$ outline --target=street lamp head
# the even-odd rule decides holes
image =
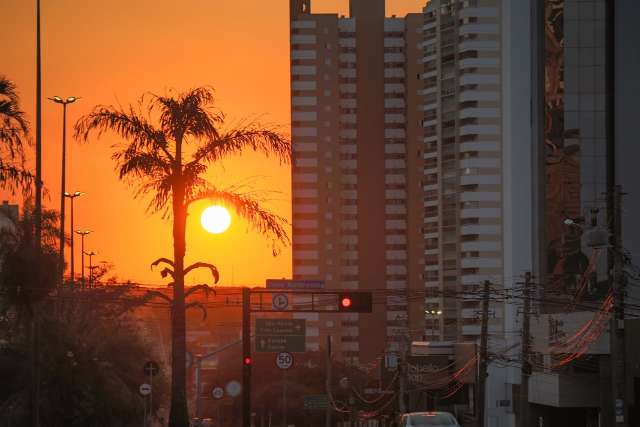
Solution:
[[[77,191],[73,193],[65,192],[64,195],[65,197],[72,198],[78,197],[84,193]]]
[[[49,97],[48,99],[56,103],[62,104],[64,105],[72,103],[80,99],[80,97],[75,97],[71,96],[64,99],[59,96]]]
[[[89,230],[75,230],[75,233],[81,235],[87,235],[91,233],[93,231]]]
[[[93,251],[88,252],[86,251],[83,253],[88,256],[92,256],[97,255],[97,252]]]

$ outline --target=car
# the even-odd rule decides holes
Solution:
[[[460,427],[460,425],[452,414],[447,412],[413,412],[411,413],[406,413],[401,415],[399,425],[401,427]]]

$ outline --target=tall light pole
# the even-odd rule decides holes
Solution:
[[[91,288],[93,280],[93,270],[92,257],[98,253],[94,251],[89,251],[91,252],[84,252],[85,255],[89,256],[89,286],[87,287]]]
[[[84,288],[85,286],[85,276],[84,257],[85,253],[84,248],[84,240],[85,236],[91,233],[91,230],[76,230],[75,233],[80,235],[81,237],[81,250],[82,254],[81,259],[81,272],[82,276],[81,287]]]
[[[48,98],[49,100],[62,105],[63,109],[62,143],[62,159],[61,182],[61,197],[60,220],[60,252],[59,256],[60,260],[60,284],[63,285],[64,267],[64,237],[65,215],[65,194],[66,172],[66,110],[67,104],[73,103],[80,98],[74,97],[70,97],[63,99],[57,95],[52,98]]]
[[[80,196],[85,193],[77,191],[73,193],[64,192],[64,197],[69,198],[71,203],[71,243],[70,247],[71,251],[71,286],[73,287],[75,284],[75,272],[74,249],[74,231],[73,233],[74,227],[74,199]]]
[[[35,160],[36,165],[35,188],[35,210],[34,214],[35,218],[35,239],[37,256],[41,256],[42,212],[42,128],[41,118],[42,102],[41,47],[41,15],[40,0],[36,0],[36,115]],[[40,427],[40,413],[39,409],[40,393],[39,344],[38,320],[37,315],[33,315],[31,321],[30,377],[30,401],[31,423],[33,427]]]

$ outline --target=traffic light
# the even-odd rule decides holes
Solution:
[[[252,358],[247,356],[243,358],[243,364],[246,366],[250,366],[252,363]]]
[[[342,293],[338,295],[338,312],[363,313],[372,313],[372,296],[371,292],[350,292],[348,293]]]

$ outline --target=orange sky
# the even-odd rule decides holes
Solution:
[[[68,130],[80,115],[85,114],[96,104],[130,104],[146,91],[162,93],[171,88],[180,90],[203,85],[215,86],[218,96],[217,105],[230,119],[261,115],[263,121],[289,127],[288,0],[184,0],[179,2],[164,0],[111,0],[104,2],[80,0],[41,0],[43,20],[43,96],[81,96],[82,100],[68,107]],[[170,222],[145,213],[146,201],[132,199],[132,189],[117,179],[109,145],[117,140],[110,136],[86,145],[68,139],[67,164],[67,191],[79,190],[88,193],[75,201],[75,227],[95,230],[87,239],[87,249],[100,252],[94,259],[115,263],[118,278],[148,283],[162,283],[158,274],[149,270],[149,265],[156,257],[172,255]],[[203,205],[192,208],[188,232],[187,261],[212,261],[221,271],[221,282],[225,284],[262,284],[266,278],[291,277],[291,247],[274,259],[267,241],[247,231],[246,224],[236,220],[225,234],[216,236],[204,232],[197,221]],[[23,107],[32,123],[35,119],[35,0],[2,0],[0,19],[0,72],[18,85]],[[211,179],[221,184],[251,183],[257,190],[276,191],[268,207],[290,219],[290,169],[273,161],[264,161],[261,156],[248,155],[238,159],[231,159],[212,170]],[[61,106],[46,102],[43,108],[43,170],[45,185],[52,195],[46,205],[59,209],[61,118]],[[420,11],[426,0],[387,0],[387,15]],[[312,0],[312,11],[347,13],[349,0]],[[200,283],[208,277],[192,274],[186,283]],[[79,243],[76,239],[76,275],[80,272]],[[3,194],[3,198],[17,202],[16,196]]]

